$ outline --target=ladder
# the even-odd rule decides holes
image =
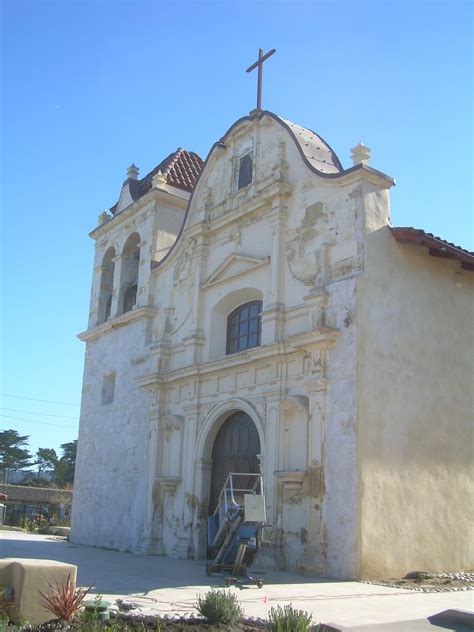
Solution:
[[[227,478],[220,494],[218,504],[214,512],[208,519],[208,545],[213,559],[206,564],[206,573],[209,577],[214,573],[219,573],[223,575],[227,586],[248,581],[255,583],[261,589],[264,581],[248,574],[248,569],[251,565],[256,554],[260,548],[262,540],[261,533],[266,524],[265,498],[263,488],[263,478],[261,474],[247,473],[230,473]]]

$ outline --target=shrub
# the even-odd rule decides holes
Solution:
[[[290,605],[271,607],[269,613],[269,629],[273,632],[308,632],[313,629],[312,620],[312,615],[302,610],[297,610]]]
[[[39,592],[42,598],[41,605],[47,610],[55,615],[59,619],[67,621],[71,620],[81,607],[83,600],[92,588],[92,584],[89,588],[75,588],[70,578],[70,573],[67,578],[66,583],[53,585],[48,582],[50,593]]]
[[[6,617],[6,611],[10,608],[14,606],[13,593],[13,588],[8,589],[4,586],[0,584],[0,617],[5,614]]]
[[[221,623],[231,625],[237,623],[243,615],[243,611],[237,601],[236,596],[229,591],[216,589],[212,589],[203,596],[198,596],[197,604],[195,606],[200,614],[206,618],[208,623],[212,625]]]
[[[37,525],[34,521],[27,518],[24,518],[21,523],[22,528],[23,528],[29,533],[37,533],[38,529]]]

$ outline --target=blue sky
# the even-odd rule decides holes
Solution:
[[[350,149],[361,140],[372,149],[372,166],[394,177],[398,183],[391,193],[393,224],[420,227],[472,250],[472,3],[468,1],[291,1],[151,2],[63,0],[59,2],[3,0],[2,7],[2,265],[2,371],[1,428],[14,428],[30,437],[30,448],[55,447],[77,437],[84,348],[75,335],[86,328],[94,245],[88,235],[102,209],[115,203],[128,166],[133,160],[144,175],[169,153],[181,145],[204,156],[234,121],[255,106],[256,76],[244,72],[256,58],[259,47],[278,51],[265,65],[263,106],[319,133],[331,144],[345,167],[351,166]]]

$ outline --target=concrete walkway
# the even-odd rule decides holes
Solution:
[[[50,537],[9,531],[0,531],[0,556],[5,557],[42,558],[71,563],[78,566],[78,583],[83,586],[94,584],[94,591],[113,602],[119,597],[138,604],[143,612],[164,615],[195,613],[196,595],[207,592],[211,586],[224,586],[220,577],[206,578],[204,561],[181,560],[152,556],[148,557],[78,545]],[[265,618],[271,605],[291,603],[294,607],[311,612],[315,620],[349,627],[373,624],[372,631],[396,629],[382,625],[392,622],[402,622],[396,630],[418,630],[413,620],[425,618],[438,612],[449,609],[474,610],[474,591],[437,593],[422,593],[349,581],[316,580],[281,572],[272,571],[262,576],[265,587],[248,586],[234,589],[246,615]]]

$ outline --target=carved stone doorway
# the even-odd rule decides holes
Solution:
[[[209,513],[212,514],[217,506],[220,493],[227,477],[230,472],[255,473],[261,473],[257,456],[260,452],[260,441],[258,431],[251,417],[244,412],[239,411],[232,414],[222,425],[215,438],[212,453],[212,465],[209,508]],[[240,481],[245,484],[244,480]]]

